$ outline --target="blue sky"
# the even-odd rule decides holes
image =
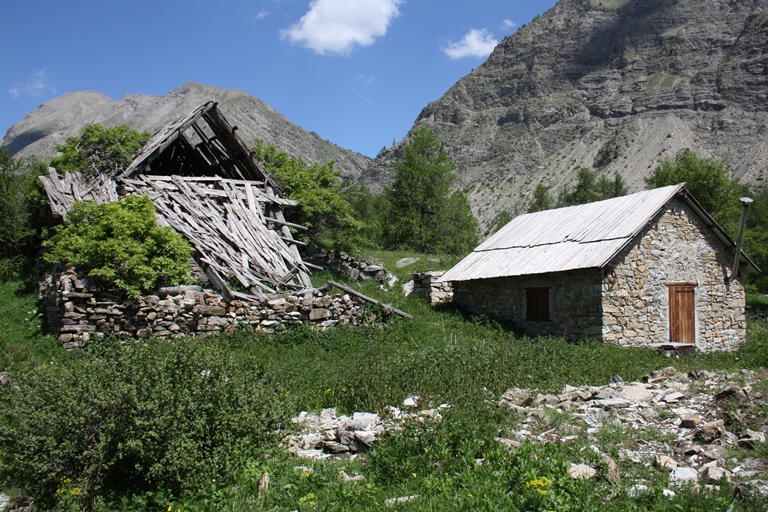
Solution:
[[[4,0],[0,3],[2,70],[0,77],[0,135],[44,102],[70,91],[96,90],[118,100],[125,94],[164,95],[188,81],[244,91],[268,103],[296,124],[340,146],[370,156],[404,137],[423,107],[437,99],[460,78],[482,63],[499,40],[555,5],[555,0],[141,0]]]

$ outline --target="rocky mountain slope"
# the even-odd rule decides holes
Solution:
[[[501,42],[486,62],[451,87],[445,95],[422,110],[413,127],[429,126],[434,129],[457,165],[459,180],[482,224],[487,227],[499,211],[523,212],[539,182],[556,192],[574,182],[579,168],[585,167],[611,177],[617,172],[625,179],[632,193],[645,187],[644,179],[662,158],[671,157],[684,147],[727,162],[736,177],[760,188],[765,184],[768,154],[768,0],[561,0],[555,7]],[[403,140],[381,155],[363,177],[374,188],[389,179],[389,164],[402,148]]]
[[[168,123],[174,121],[208,100],[218,101],[220,109],[233,126],[238,126],[238,135],[249,146],[257,138],[309,163],[323,163],[333,159],[336,163],[335,167],[345,177],[356,178],[371,160],[360,154],[340,148],[312,132],[308,132],[293,124],[281,114],[265,103],[250,95],[240,91],[213,87],[195,83],[186,83],[165,96],[127,95],[117,101],[95,91],[78,92],[66,94],[45,103],[11,128],[4,137],[3,143],[15,157],[36,155],[45,161],[54,155],[56,145],[64,142],[67,137],[78,135],[85,125],[94,123],[106,126],[126,125],[137,130],[153,133]]]

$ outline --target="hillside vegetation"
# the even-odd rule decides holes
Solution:
[[[300,328],[274,335],[258,335],[248,330],[205,338],[132,342],[108,340],[79,353],[66,353],[41,325],[34,294],[19,281],[0,285],[0,362],[4,384],[0,391],[0,485],[16,506],[33,499],[38,509],[77,510],[369,510],[381,508],[388,499],[418,495],[417,499],[396,504],[394,510],[763,510],[765,502],[740,494],[724,482],[716,489],[677,488],[672,500],[660,491],[670,486],[668,472],[626,460],[617,461],[625,480],[615,485],[602,478],[575,480],[567,475],[571,463],[596,463],[586,435],[568,443],[524,444],[512,452],[493,439],[521,427],[522,416],[495,404],[510,386],[557,394],[566,385],[603,385],[619,374],[627,383],[671,364],[679,370],[763,371],[768,365],[768,331],[762,323],[750,325],[748,344],[734,353],[668,359],[651,350],[621,348],[590,341],[570,344],[555,338],[526,338],[503,325],[404,297],[398,286],[386,292],[371,284],[361,290],[414,315],[414,320],[361,329],[338,328],[323,333]],[[383,413],[414,394],[427,406],[447,404],[442,421],[409,423],[377,442],[367,456],[337,461],[306,461],[289,456],[280,440],[298,427],[288,420],[302,412],[337,407],[339,414],[360,411]],[[615,453],[615,444],[658,439],[653,431],[628,435],[609,422],[596,435],[601,452]],[[544,430],[566,424],[569,413],[553,411],[532,428]],[[642,482],[652,490],[640,497],[627,495],[631,486]],[[755,409],[750,424],[768,422],[765,409]],[[339,478],[341,472],[363,476],[363,483]],[[385,262],[403,254],[377,253]],[[765,458],[764,447],[757,446],[754,456]],[[413,267],[398,271],[404,280]]]

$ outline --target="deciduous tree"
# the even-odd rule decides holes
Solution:
[[[55,157],[50,161],[50,165],[61,172],[82,172],[91,171],[113,175],[125,169],[130,163],[135,155],[151,137],[147,131],[142,133],[124,126],[106,128],[96,123],[83,128],[79,136],[67,138],[66,142],[56,148],[60,155]]]
[[[258,139],[253,148],[256,157],[264,166],[266,171],[276,178],[287,198],[295,200],[300,204],[286,209],[291,221],[305,226],[309,229],[307,237],[318,245],[334,248],[348,249],[361,225],[354,217],[352,206],[344,193],[339,172],[335,170],[333,162],[307,165],[300,159],[292,157],[283,151],[278,151],[274,145],[267,146]]]

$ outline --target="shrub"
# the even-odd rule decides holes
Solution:
[[[0,281],[6,281],[29,274],[31,264],[40,246],[41,236],[48,221],[49,211],[45,194],[41,192],[41,185],[37,177],[42,170],[42,165],[35,158],[13,159],[5,148],[0,148]]]
[[[179,284],[188,278],[190,272],[189,259],[192,249],[183,237],[170,228],[157,226],[155,208],[150,199],[144,196],[128,196],[118,202],[100,204],[90,201],[75,203],[68,215],[66,224],[57,234],[44,244],[50,251],[44,256],[47,262],[75,265],[86,271],[89,276],[99,278],[108,284],[125,290],[130,297],[136,297],[159,286]]]
[[[51,364],[17,378],[18,388],[0,387],[0,477],[6,483],[26,490],[40,506],[52,506],[72,497],[86,507],[98,497],[113,501],[127,497],[142,497],[149,508],[156,509],[189,488],[210,489],[227,483],[233,473],[247,460],[259,457],[265,448],[276,441],[274,433],[287,407],[256,365],[235,362],[227,346],[215,338],[163,342],[139,343],[108,342],[93,347],[81,360],[68,365]]]

